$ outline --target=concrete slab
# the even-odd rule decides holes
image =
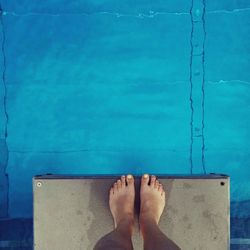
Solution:
[[[33,178],[34,210],[34,250],[63,250],[92,249],[97,241],[104,235],[113,229],[113,221],[108,206],[108,193],[109,189],[118,176],[98,176],[94,177],[86,176],[60,176],[48,175],[46,176],[38,176]],[[172,176],[159,176],[160,181],[163,183],[167,194],[166,199],[166,206],[159,225],[163,232],[182,249],[189,250],[225,250],[230,248],[230,199],[229,195],[230,181],[230,177],[223,175],[212,175]],[[138,227],[136,227],[135,234],[133,238],[134,249],[143,249],[143,243],[140,237]],[[137,216],[139,209],[139,189],[140,179],[136,176],[136,201],[135,208]]]

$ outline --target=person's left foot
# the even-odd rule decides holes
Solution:
[[[109,203],[110,209],[114,219],[115,228],[120,224],[124,224],[128,226],[132,229],[133,229],[134,219],[134,204],[135,194],[134,179],[132,175],[127,175],[127,177],[123,176],[118,181],[114,183],[113,187],[110,189],[109,198]]]

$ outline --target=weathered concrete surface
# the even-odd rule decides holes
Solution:
[[[99,238],[113,229],[113,221],[108,206],[108,193],[110,187],[116,179],[71,179],[44,179],[42,177],[33,181],[34,197],[34,236],[35,250],[55,250],[82,249],[91,250]],[[160,227],[167,236],[183,249],[188,250],[192,250],[196,249],[203,250],[211,249],[216,250],[225,250],[229,249],[229,230],[230,226],[229,193],[229,178],[212,179],[195,179],[192,177],[189,179],[180,179],[177,177],[170,177],[167,179],[159,179],[163,184],[166,191],[166,206],[160,222]],[[142,240],[136,226],[136,233],[133,239],[135,249],[142,249]],[[138,195],[139,187],[139,179],[136,179],[136,203],[135,208],[137,216],[139,209]]]

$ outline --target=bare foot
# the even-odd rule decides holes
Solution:
[[[114,183],[113,187],[110,189],[109,200],[109,204],[111,212],[113,216],[115,227],[116,228],[119,224],[123,223],[128,225],[131,229],[133,229],[134,219],[134,208],[135,192],[134,179],[132,175],[127,175],[127,177],[123,176],[118,181]]]
[[[159,223],[160,217],[164,209],[165,205],[165,192],[162,185],[156,178],[156,177],[152,175],[149,184],[149,175],[145,173],[142,177],[141,181],[140,198],[141,202],[140,209],[140,217],[139,219],[140,223],[140,227],[144,227],[143,226],[144,223],[149,221],[147,220],[153,221],[157,224]]]

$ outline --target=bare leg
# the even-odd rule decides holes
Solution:
[[[163,187],[156,178],[155,176],[151,176],[150,183],[149,182],[149,177],[146,173],[142,178],[141,183],[141,188],[140,193],[141,201],[140,216],[139,218],[140,228],[144,241],[144,249],[147,250],[157,249],[158,250],[180,250],[180,248],[172,241],[159,229],[158,225],[160,218],[165,206],[165,192],[163,189]]]
[[[134,226],[134,204],[135,194],[134,179],[132,175],[128,175],[126,179],[123,175],[121,179],[114,183],[113,187],[110,189],[109,200],[109,204],[112,215],[113,216],[115,229],[111,232],[106,235],[99,240],[93,250],[129,250],[133,249],[131,237],[133,232]]]

